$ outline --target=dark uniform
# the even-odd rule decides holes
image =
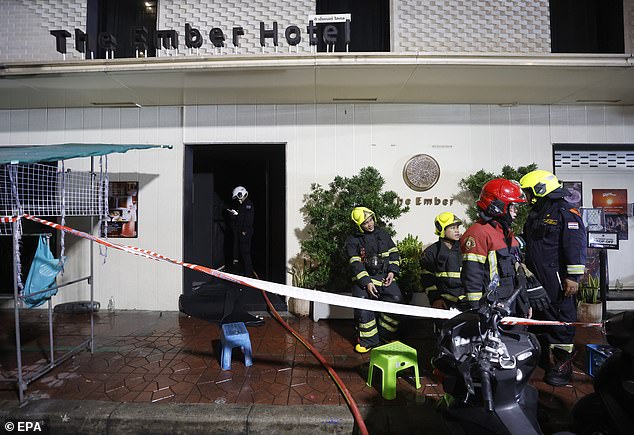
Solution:
[[[431,303],[441,298],[445,300],[446,305],[450,308],[465,298],[461,280],[461,272],[462,260],[459,242],[455,242],[450,250],[441,239],[425,249],[421,257],[420,262],[422,269],[422,285],[426,292]]]
[[[570,322],[576,321],[576,305],[574,296],[566,297],[562,286],[564,279],[568,278],[578,282],[584,273],[585,267],[587,240],[583,222],[578,210],[574,208],[563,198],[551,198],[547,197],[538,200],[529,213],[524,228],[524,236],[526,243],[526,264],[542,284],[550,299],[551,307],[543,311],[536,311],[532,314],[534,319]],[[575,329],[571,326],[549,326],[538,328],[537,332],[545,333],[544,338],[548,344],[573,344]]]
[[[352,296],[366,299],[370,298],[365,288],[370,281],[375,285],[379,293],[379,300],[398,303],[403,301],[402,293],[394,280],[391,285],[386,287],[382,284],[384,279],[390,271],[397,277],[399,271],[400,257],[397,249],[392,239],[386,231],[376,226],[373,232],[367,233],[358,233],[347,238],[345,247],[351,268],[353,281]],[[368,349],[379,345],[380,340],[388,341],[397,339],[399,321],[396,315],[382,313],[377,317],[374,311],[355,309],[355,320],[359,335],[359,344]]]
[[[254,206],[250,199],[246,198],[242,203],[236,200],[234,205],[238,213],[235,217],[230,215],[233,234],[233,251],[234,259],[238,259],[242,265],[244,276],[253,277],[253,267],[251,255],[251,243],[253,234],[254,214]]]
[[[477,306],[478,301],[482,298],[493,276],[497,274],[499,278],[499,285],[497,289],[497,295],[498,301],[504,301],[510,297],[515,288],[516,264],[520,259],[519,244],[509,229],[506,237],[501,223],[496,220],[482,218],[469,227],[460,239],[462,256],[463,260],[461,274],[462,283],[467,301],[473,306]],[[518,313],[513,302],[511,309],[512,315],[524,315],[527,313]]]

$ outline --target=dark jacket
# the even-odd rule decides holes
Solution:
[[[234,201],[234,205],[235,209],[239,215],[235,216],[230,215],[232,227],[237,231],[244,232],[252,230],[254,221],[254,207],[252,202],[247,197],[241,205],[238,201]]]
[[[389,272],[393,272],[396,277],[399,273],[400,257],[398,250],[389,234],[383,228],[375,227],[374,231],[370,233],[357,233],[348,237],[346,241],[345,247],[352,273],[352,279],[364,289],[368,283],[372,282],[376,285],[382,285],[381,281]],[[376,266],[371,263],[372,257],[377,257],[379,264]]]
[[[567,278],[578,282],[584,273],[585,269],[587,240],[585,228],[579,211],[562,198],[551,198],[547,196],[539,200],[530,211],[524,227],[524,238],[526,242],[526,264],[544,286],[551,296],[558,293],[554,290],[561,290],[560,282]]]
[[[460,277],[462,262],[459,242],[455,242],[450,250],[443,241],[439,240],[425,249],[421,257],[420,262],[422,269],[422,284],[425,289],[430,301],[433,302],[441,297],[452,302],[457,302],[464,297],[464,293]]]

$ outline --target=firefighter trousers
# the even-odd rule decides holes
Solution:
[[[376,347],[382,342],[388,342],[398,339],[399,316],[389,313],[377,313],[369,310],[355,309],[354,314],[359,344],[364,347],[369,348]],[[389,287],[375,285],[379,293],[379,300],[388,302],[403,303],[403,296],[395,281]],[[364,299],[371,299],[366,290],[359,285],[355,284],[352,290],[352,295]],[[374,280],[379,280],[375,276]]]

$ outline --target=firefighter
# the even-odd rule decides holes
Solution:
[[[394,280],[399,272],[400,259],[398,250],[389,234],[383,229],[376,226],[376,218],[374,212],[365,207],[357,207],[352,210],[351,217],[359,231],[347,238],[345,247],[352,273],[353,284],[352,295],[364,299],[374,299],[398,303],[403,302],[403,297],[398,285]],[[382,342],[389,342],[397,339],[399,320],[395,315],[375,312],[367,310],[355,309],[355,321],[358,334],[358,342],[355,347],[355,351],[359,353],[365,353]]]
[[[526,203],[526,198],[519,184],[515,181],[502,178],[498,178],[489,181],[483,186],[479,199],[476,204],[479,210],[479,219],[466,230],[460,240],[462,259],[461,279],[468,307],[474,308],[478,306],[486,291],[492,278],[497,275],[499,279],[496,295],[498,301],[503,302],[510,297],[516,287],[516,268],[520,260],[519,244],[511,229],[511,225],[516,216],[520,204]],[[510,307],[512,315],[527,316],[529,311],[516,301],[524,299],[519,297]]]
[[[241,263],[243,275],[249,277],[254,276],[253,264],[251,254],[251,243],[253,235],[254,213],[254,207],[252,202],[248,197],[248,191],[242,186],[238,186],[232,190],[232,198],[234,202],[234,208],[226,210],[229,212],[230,224],[233,231],[233,251],[234,263]]]
[[[460,228],[462,221],[454,214],[450,212],[443,212],[434,219],[435,233],[440,239],[425,249],[422,254],[420,261],[422,272],[422,284],[428,296],[431,306],[435,308],[447,309],[452,307],[465,298],[460,277],[462,262],[459,239],[461,235]]]
[[[535,319],[569,322],[576,322],[576,309],[575,296],[578,291],[580,280],[585,272],[586,249],[587,245],[585,228],[579,211],[564,199],[568,194],[554,174],[544,170],[535,170],[522,177],[520,183],[526,194],[531,206],[524,228],[524,238],[526,242],[526,264],[542,284],[546,294],[539,298],[530,297]],[[554,386],[566,385],[571,381],[574,350],[573,340],[576,330],[571,326],[550,326],[533,328],[533,332],[538,333],[546,352],[541,364],[546,364],[545,382]]]

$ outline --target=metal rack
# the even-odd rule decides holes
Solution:
[[[84,349],[94,352],[94,288],[93,284],[94,264],[93,243],[90,239],[89,274],[30,294],[29,297],[42,293],[87,281],[90,289],[90,336],[62,355],[56,357],[53,324],[53,305],[50,297],[47,302],[48,306],[49,350],[48,363],[26,376],[23,369],[20,316],[25,297],[23,290],[21,275],[20,247],[21,238],[27,236],[39,236],[40,233],[23,234],[21,222],[23,213],[45,216],[60,216],[63,224],[65,216],[90,216],[91,229],[96,215],[101,219],[107,214],[107,172],[103,170],[104,164],[107,169],[107,156],[100,156],[100,173],[94,172],[94,157],[90,156],[90,172],[79,172],[65,171],[63,159],[55,165],[38,163],[18,164],[11,163],[0,167],[0,216],[12,216],[11,222],[0,223],[0,235],[11,235],[13,240],[13,294],[15,325],[17,371],[17,384],[20,402],[24,401],[24,393],[28,385]],[[61,236],[63,254],[64,232]]]

